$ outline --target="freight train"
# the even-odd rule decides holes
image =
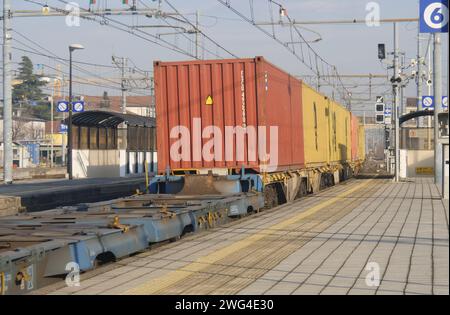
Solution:
[[[365,158],[365,148],[364,129],[353,114],[342,105],[315,90],[304,82],[278,68],[261,57],[238,59],[169,62],[154,61],[154,73],[156,100],[158,168],[162,174],[169,170],[172,175],[178,175],[177,188],[172,188],[171,192],[183,192],[183,182],[191,182],[191,175],[209,173],[225,176],[245,172],[260,175],[266,206],[271,207],[336,184],[357,174]],[[163,192],[167,190],[167,182],[174,183],[173,179],[158,178],[152,192]],[[203,191],[202,182],[197,180],[195,186],[198,191]]]
[[[40,212],[0,218],[0,294],[24,294],[57,281],[67,274],[66,281],[74,274],[92,269],[98,265],[137,253],[156,243],[175,240],[187,233],[211,228],[242,216],[298,198],[349,178],[358,172],[364,160],[364,130],[353,115],[344,107],[316,91],[305,83],[279,69],[260,57],[249,59],[173,62],[154,62],[156,96],[158,168],[161,174],[152,178],[146,194],[91,204],[83,204]]]

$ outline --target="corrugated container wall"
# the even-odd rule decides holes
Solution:
[[[329,130],[330,126],[329,115],[329,102],[328,98],[314,90],[314,89],[303,82],[302,88],[303,108],[303,113],[305,152],[305,162],[307,167],[321,166],[329,163],[329,152],[331,149],[329,143]]]
[[[349,161],[351,158],[351,121],[350,112],[339,104],[333,101],[330,101],[329,113],[330,121],[330,134],[329,138],[331,139],[330,143],[331,147],[330,154],[330,164],[337,164]]]
[[[359,159],[358,149],[359,145],[359,122],[357,116],[356,116],[352,114],[351,117],[351,160],[354,161],[360,160]]]
[[[176,62],[154,62],[157,124],[158,172],[164,172],[167,167],[174,169],[194,169],[239,168],[243,166],[260,171],[260,165],[269,165],[271,171],[301,168],[304,164],[303,123],[302,110],[301,81],[272,65],[260,57],[250,59],[238,59]],[[246,132],[243,157],[236,152],[238,137],[233,134],[231,147],[227,145],[226,127],[244,128]],[[255,139],[249,136],[253,127],[256,133],[256,141],[261,140],[266,135],[266,152],[270,154],[269,162],[264,162],[265,156],[261,149],[250,145]],[[179,146],[180,133],[187,133],[190,141],[188,148]],[[278,142],[277,152],[272,152],[271,145]],[[205,152],[214,154],[213,159],[205,158]],[[271,126],[278,130],[278,135],[271,131]],[[270,134],[277,136],[270,142]],[[265,126],[266,130],[258,129],[257,126]],[[211,149],[212,137],[214,145]]]

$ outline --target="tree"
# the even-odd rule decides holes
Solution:
[[[22,56],[22,61],[20,62],[18,71],[19,73],[16,78],[20,83],[19,83],[14,86],[12,96],[14,105],[29,106],[33,103],[37,103],[37,104],[45,102],[44,97],[46,96],[42,91],[41,87],[45,86],[47,83],[41,80],[41,76],[33,73],[33,64],[31,60],[26,56]]]

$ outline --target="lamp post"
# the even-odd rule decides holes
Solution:
[[[72,135],[72,113],[73,109],[72,102],[73,95],[72,94],[72,53],[76,50],[81,50],[85,48],[79,44],[73,44],[69,46],[69,56],[70,54],[69,63],[69,109],[68,132],[68,144],[67,171],[69,176],[69,180],[73,180],[72,159],[72,148],[73,144]]]

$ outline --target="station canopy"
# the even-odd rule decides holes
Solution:
[[[422,110],[420,111],[416,111],[400,116],[399,121],[400,124],[404,123],[406,121],[410,120],[414,118],[425,116],[433,116],[434,114],[434,110]]]
[[[96,110],[73,114],[72,120],[72,124],[76,126],[103,127],[116,128],[119,124],[124,123],[130,126],[151,127],[155,127],[156,125],[155,119],[151,117],[146,117],[127,113],[127,114],[116,112]],[[64,123],[68,124],[68,119],[64,119]]]

